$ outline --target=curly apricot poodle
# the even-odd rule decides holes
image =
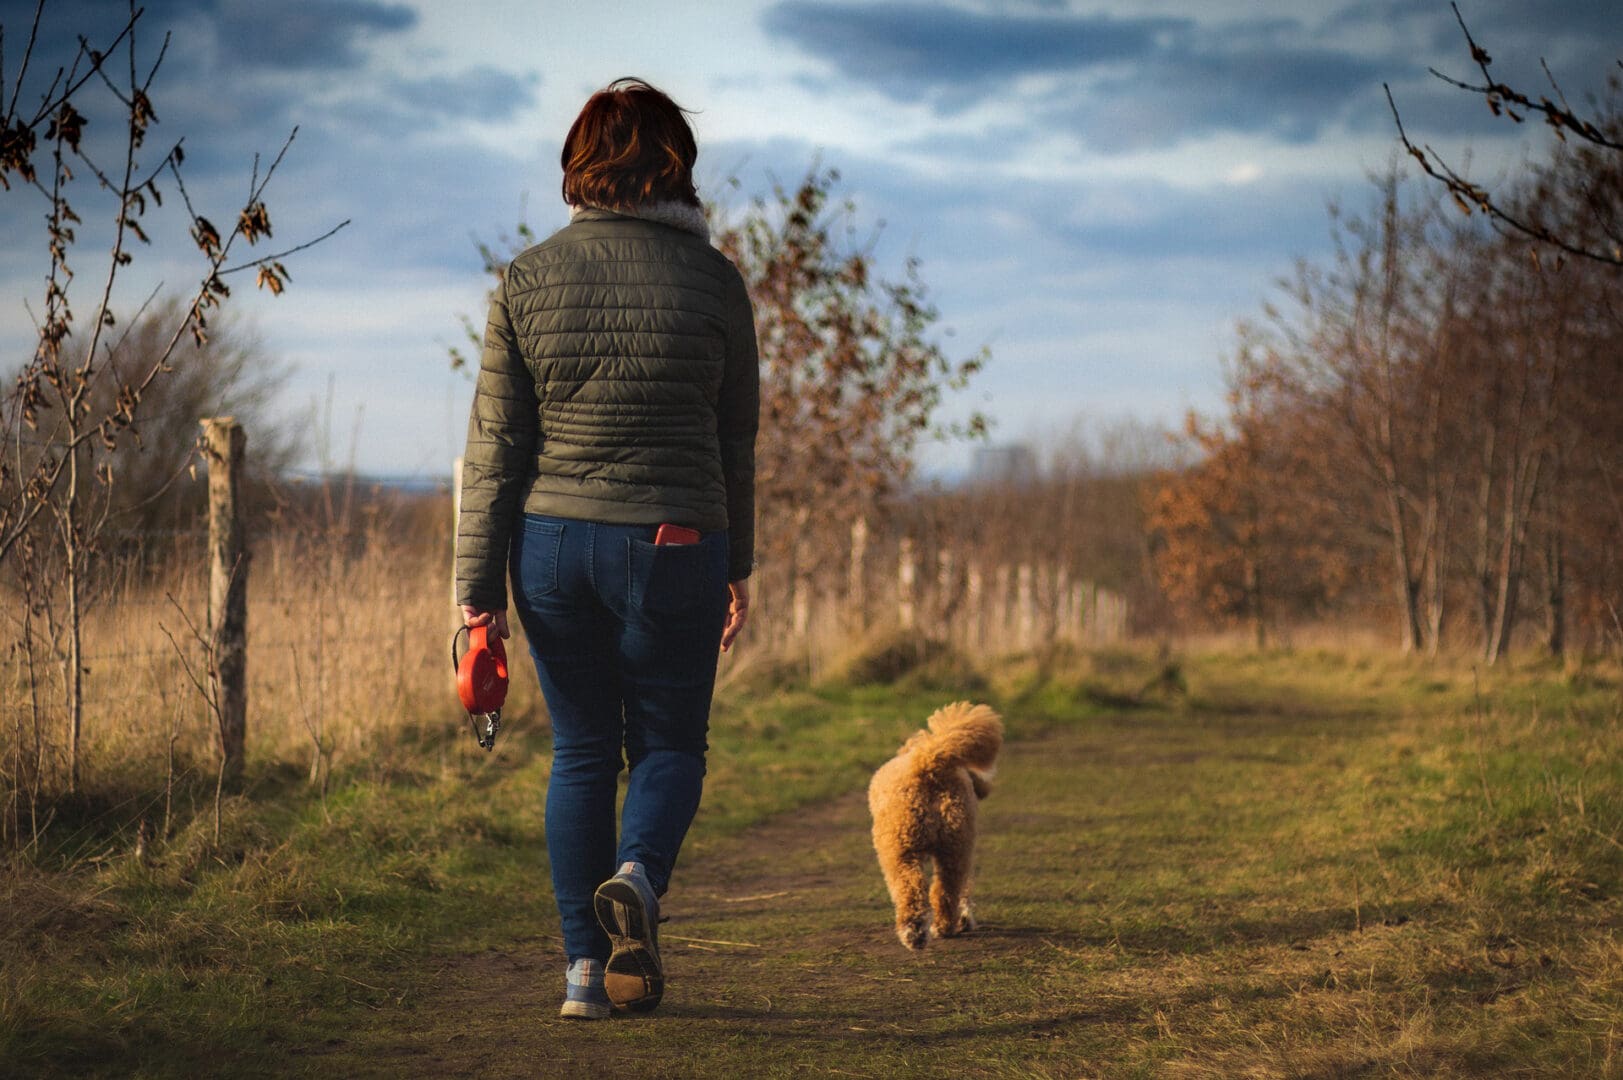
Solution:
[[[896,914],[896,931],[902,944],[913,951],[924,948],[930,935],[949,937],[974,927],[969,898],[978,799],[985,798],[1002,740],[1003,722],[989,706],[959,702],[938,709],[928,720],[928,729],[912,735],[895,756],[877,770],[869,786],[869,804],[873,819],[873,841]],[[934,860],[934,873],[926,902],[924,880],[925,863]]]

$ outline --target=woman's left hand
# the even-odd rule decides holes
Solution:
[[[721,648],[723,652],[729,651],[731,644],[743,628],[746,621],[750,602],[748,583],[746,578],[729,583],[730,600],[727,620],[725,624],[721,640]]]

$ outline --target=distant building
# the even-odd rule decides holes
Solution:
[[[1001,445],[975,448],[971,459],[969,483],[976,486],[1026,486],[1038,480],[1038,469],[1036,456],[1030,447],[1020,442]]]

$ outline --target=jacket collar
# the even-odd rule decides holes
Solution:
[[[694,205],[672,201],[663,201],[641,205],[627,210],[614,210],[588,205],[572,206],[570,213],[570,221],[611,220],[617,218],[630,218],[649,221],[691,233],[708,242],[710,238],[710,231],[702,209]]]

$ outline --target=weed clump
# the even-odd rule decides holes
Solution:
[[[985,676],[963,655],[946,643],[912,632],[889,629],[870,636],[849,653],[832,663],[825,681],[849,685],[884,685],[906,690],[943,691],[970,696],[984,693],[988,686]]]
[[[730,695],[742,699],[806,685],[810,681],[811,667],[809,659],[805,655],[750,650],[729,664],[725,664],[718,678],[718,690],[723,689]]]
[[[1032,658],[1034,685],[1048,687],[1050,695],[1057,695],[1055,705],[1063,710],[1078,707],[1089,712],[1101,710],[1111,712],[1180,706],[1188,700],[1189,686],[1184,663],[1165,645],[1153,652],[1116,647],[1087,650],[1057,649]]]

